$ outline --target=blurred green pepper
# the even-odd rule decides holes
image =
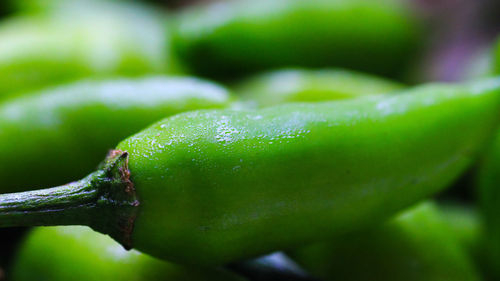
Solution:
[[[93,231],[86,227],[72,226],[74,227],[57,227],[37,228],[32,231],[24,242],[14,262],[10,278],[13,281],[71,281],[141,281],[157,280],[174,281],[207,281],[211,280],[222,281],[240,281],[244,279],[224,270],[190,267],[186,267],[161,261],[136,251],[126,251],[122,246],[106,236]]]
[[[4,0],[9,8],[14,11],[29,12],[44,12],[49,11],[64,5],[78,3],[78,4],[82,3],[85,4],[103,2],[134,2],[129,0],[24,0],[20,1],[16,0]],[[188,0],[147,0],[137,1],[133,0],[136,2],[151,2],[165,6],[176,6],[185,5],[197,0],[186,1]]]
[[[83,81],[7,100],[0,104],[0,170],[0,177],[3,183],[0,187],[0,193],[18,191],[35,186],[42,187],[48,184],[62,184],[84,175],[92,171],[109,149],[113,148],[120,140],[132,134],[153,122],[168,116],[190,110],[205,108],[224,108],[230,103],[230,96],[226,89],[215,84],[192,78],[170,78],[157,76],[153,77],[130,79],[113,79],[105,81]]]
[[[460,243],[466,249],[470,256],[475,257],[480,249],[480,240],[483,234],[483,227],[479,216],[475,210],[468,206],[461,204],[454,203],[452,204],[448,203],[442,204],[439,207],[441,217],[447,222]]]
[[[482,276],[483,280],[497,280],[495,270],[490,262],[488,253],[492,250],[485,235],[484,221],[476,210],[466,205],[454,203],[445,203],[440,206],[441,213],[443,217],[448,223],[456,237],[472,259]]]
[[[302,69],[285,69],[261,74],[245,80],[234,87],[236,93],[241,99],[252,107],[264,107],[271,106],[288,102],[311,102],[346,99],[389,92],[402,89],[403,85],[388,80],[365,74],[345,70],[331,69],[312,70]]]
[[[479,198],[480,214],[484,224],[485,240],[485,245],[487,245],[487,261],[492,273],[496,279],[500,278],[500,192],[500,131],[499,131],[496,138],[481,164],[477,176],[477,186]]]
[[[343,67],[394,77],[402,77],[405,69],[416,56],[422,40],[420,25],[407,7],[399,0],[315,0],[311,1],[295,0],[248,0],[246,1],[228,1],[193,7],[180,16],[175,34],[174,48],[190,69],[198,74],[218,78],[231,78],[266,69],[284,67],[326,67],[330,66]]]
[[[151,9],[137,5],[130,4],[104,3],[89,5],[70,5],[47,14],[28,15],[13,17],[3,22],[0,26],[0,98],[50,85],[90,76],[97,78],[117,76],[135,76],[150,73],[160,73],[174,71],[175,63],[170,53],[170,45],[165,17]]]
[[[383,280],[430,281],[455,280],[453,281],[480,280],[475,268],[452,230],[433,204],[425,203],[408,210],[386,223],[369,231],[353,233],[336,238],[330,242],[317,244],[293,251],[290,254],[295,260],[313,275],[324,280]]]
[[[291,104],[250,111],[218,110],[202,110],[179,114],[156,123],[119,143],[99,169],[80,180],[55,188],[0,195],[0,227],[82,224],[108,234],[124,245],[164,259],[194,264],[219,265],[328,238],[371,225],[445,188],[467,168],[488,143],[498,126],[500,105],[500,78],[466,84],[450,85],[437,84],[418,87],[393,96],[380,96],[341,101]]]
[[[485,231],[489,247],[489,260],[497,278],[500,278],[500,216],[498,215],[500,211],[500,188],[498,188],[500,181],[500,130],[497,136],[480,167],[477,178],[477,183],[479,192],[480,212],[485,225]],[[500,39],[498,39],[493,49],[492,67],[494,73],[500,74]]]
[[[100,2],[127,2],[127,0],[25,0],[21,1],[13,0],[4,0],[11,9],[18,12],[49,12],[55,9],[59,9],[60,7],[68,5],[81,4],[89,4],[94,5]]]

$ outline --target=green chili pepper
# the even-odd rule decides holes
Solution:
[[[102,4],[99,2],[113,2],[108,0],[25,0],[21,1],[11,0],[5,0],[8,6],[12,9],[18,12],[28,13],[50,12],[60,8],[69,4],[70,5],[78,4],[79,5],[85,4],[87,5],[92,4],[90,5]],[[122,1],[120,0],[115,2]]]
[[[420,25],[408,9],[400,1],[384,0],[319,0],[313,1],[291,0],[250,0],[246,1],[230,1],[215,3],[204,6],[196,6],[181,14],[175,32],[174,49],[192,71],[200,74],[219,78],[232,77],[273,68],[294,66],[311,67],[324,67],[333,66],[342,67],[389,76],[401,76],[403,70],[416,55],[420,40]]]
[[[500,205],[500,190],[498,186],[500,179],[500,133],[499,131],[491,147],[486,154],[485,158],[480,165],[477,175],[477,185],[481,219],[483,220],[484,226],[486,251],[488,267],[492,272],[491,273],[496,279],[500,278],[500,219],[499,215]]]
[[[84,77],[136,76],[151,73],[160,73],[171,71],[173,62],[170,55],[166,24],[163,17],[153,11],[138,5],[120,5],[116,3],[71,6],[48,14],[18,16],[3,22],[0,29],[0,97],[36,89],[44,86],[78,79]]]
[[[83,81],[7,100],[0,104],[0,176],[3,182],[0,187],[1,193],[25,190],[30,187],[62,184],[86,175],[93,170],[104,154],[121,140],[150,124],[165,117],[185,111],[203,108],[221,108],[230,105],[230,97],[226,89],[206,81],[190,78],[168,78],[159,76],[145,78],[127,79],[113,79],[105,81]]]
[[[476,211],[469,206],[465,206],[457,203],[447,203],[440,206],[440,213],[441,215],[451,228],[459,241],[471,256],[475,256],[474,252],[478,252],[480,237],[484,236],[481,222],[479,216]]]
[[[210,110],[189,112],[166,119],[121,142],[98,170],[82,180],[50,189],[0,196],[0,226],[83,224],[110,235],[127,247],[169,260],[208,265],[217,265],[277,250],[294,247],[357,229],[381,220],[444,188],[464,171],[490,139],[499,122],[500,98],[500,78],[471,84],[422,86],[391,97],[381,96],[343,101],[285,105],[254,111]]]
[[[294,260],[315,276],[327,280],[471,280],[481,280],[474,265],[454,231],[435,205],[430,203],[424,203],[411,208],[382,225],[366,231],[350,234],[343,237],[337,237],[330,242],[315,244],[290,253]]]
[[[369,75],[350,71],[333,69],[310,70],[302,69],[285,69],[261,74],[246,80],[235,86],[235,93],[239,95],[242,100],[250,104],[254,107],[266,107],[280,104],[288,102],[310,102],[347,99],[364,96],[372,94],[379,94],[398,90],[403,88],[403,86],[395,82]]]
[[[452,229],[457,238],[468,254],[472,259],[476,267],[481,273],[483,280],[496,280],[494,272],[496,271],[491,268],[491,263],[489,262],[487,253],[491,250],[488,242],[485,237],[484,223],[477,211],[469,206],[465,206],[462,204],[453,203],[453,204],[448,203],[441,206],[440,205],[441,213]]]
[[[107,280],[111,281],[126,280],[136,281],[143,280],[207,281],[212,280],[222,281],[229,280],[244,280],[229,272],[222,270],[185,267],[165,262],[135,251],[128,252],[110,238],[95,232],[85,227],[75,226],[71,227],[54,227],[34,229],[23,243],[15,260],[9,280],[16,281],[30,281],[34,280],[45,281],[64,281],[71,280],[80,281]]]
[[[410,209],[386,223],[371,230],[348,234],[343,237],[337,237],[329,242],[315,244],[289,253],[293,259],[311,274],[323,280],[406,280],[410,281],[433,280],[439,281],[444,280],[480,280],[472,262],[467,255],[452,230],[434,205],[430,203],[424,203]]]

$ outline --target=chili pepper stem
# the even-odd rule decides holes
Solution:
[[[128,153],[114,149],[108,156],[99,169],[81,180],[57,187],[18,193],[13,193],[0,195],[0,227],[27,226],[81,225],[87,225],[100,232],[108,234],[123,245],[127,249],[132,247],[131,234],[137,210],[139,205],[133,185],[129,178],[128,163]]]

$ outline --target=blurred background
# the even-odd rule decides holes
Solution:
[[[463,81],[499,73],[495,62],[499,56],[497,40],[500,35],[500,0],[379,0],[375,1],[321,0],[322,8],[315,10],[311,1],[236,1],[166,0],[162,1],[76,0],[5,0],[0,3],[0,100],[19,97],[34,91],[89,78],[98,80],[119,77],[137,77],[155,74],[195,76],[214,81],[230,88],[249,77],[274,70],[289,68],[339,68],[361,72],[386,78],[408,85],[437,81]],[[259,259],[230,265],[230,269],[251,280],[316,280],[282,252]],[[4,270],[11,268],[19,245],[27,230],[20,228],[0,231],[0,280],[6,277]],[[438,196],[441,202],[464,205],[472,208],[476,199],[471,186],[472,170],[447,191]],[[366,243],[356,238],[345,243],[351,247],[333,249],[359,251],[355,245]],[[288,15],[276,19],[272,16],[288,9]],[[457,225],[468,225],[468,219],[462,219]],[[242,2],[235,5],[224,5],[228,2]],[[297,257],[309,254],[297,252]]]
[[[412,54],[416,56],[411,71],[412,77],[406,80],[415,83],[426,81],[457,81],[476,75],[486,68],[488,52],[492,53],[492,46],[500,30],[500,20],[498,16],[500,5],[496,0],[400,0],[398,4],[404,3],[418,19],[418,24],[421,24],[423,35],[420,39],[424,41],[419,51]],[[84,10],[92,10],[92,14],[98,10],[105,14],[102,6],[92,9],[89,5],[99,5],[103,2],[129,2],[134,5],[140,4],[142,10],[152,9],[173,21],[179,12],[193,6],[205,5],[211,2],[225,2],[223,1],[195,0],[143,1],[139,1],[100,0],[75,0],[67,1],[49,0],[45,1],[39,0],[16,1],[12,0],[6,0],[1,3],[1,16],[4,22],[2,29],[5,34],[8,24],[16,18],[28,14],[58,14],[54,11],[75,12],[79,14],[85,14]],[[301,66],[296,64],[283,64],[278,67]],[[106,8],[110,10],[123,9],[116,6]],[[95,29],[99,29],[99,24],[95,23]],[[220,18],[224,17],[221,12]]]

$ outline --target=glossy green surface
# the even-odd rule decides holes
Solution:
[[[0,96],[13,95],[46,86],[90,76],[95,77],[131,76],[172,71],[173,65],[167,33],[167,25],[164,16],[153,10],[134,4],[105,3],[90,5],[81,2],[50,13],[34,15],[21,15],[9,18],[1,23],[0,28]]]
[[[79,4],[77,5],[86,4],[93,4],[91,5],[99,4],[102,2],[127,2],[122,0],[25,0],[21,1],[11,0],[5,0],[10,8],[18,12],[27,12],[34,13],[45,12],[49,12],[60,8],[65,6]]]
[[[306,67],[344,67],[367,72],[400,77],[411,60],[415,58],[420,42],[419,26],[402,1],[384,0],[315,0],[308,1],[296,0],[247,0],[245,1],[226,1],[192,8],[180,16],[178,27],[175,33],[174,48],[190,69],[198,74],[220,78],[236,77],[245,74],[272,68],[301,66]]]
[[[392,97],[375,97],[343,101],[278,106],[255,111],[198,111],[177,115],[157,123],[120,143],[118,149],[130,152],[129,169],[141,204],[132,235],[132,247],[162,258],[189,263],[220,264],[309,243],[374,223],[444,188],[467,168],[493,134],[499,120],[500,98],[500,80],[493,79],[466,85],[429,85],[415,88]]]
[[[376,280],[436,281],[449,280],[459,281],[472,280],[480,280],[473,265],[452,229],[433,204],[423,203],[408,210],[387,222],[371,230],[347,234],[341,237],[337,237],[328,242],[315,244],[289,253],[290,256],[312,275],[323,280],[343,280],[347,281]]]
[[[285,69],[261,74],[246,80],[238,84],[234,87],[235,93],[245,102],[254,107],[266,107],[280,104],[288,102],[310,102],[348,99],[370,95],[388,93],[393,91],[402,89],[403,85],[388,80],[365,74],[345,70],[331,69],[312,70],[302,69]]]
[[[224,281],[244,280],[224,270],[193,268],[195,267],[185,267],[161,261],[136,251],[127,251],[120,245],[107,236],[97,233],[86,227],[72,226],[74,227],[58,227],[36,228],[28,236],[21,247],[14,262],[12,269],[8,276],[11,281],[66,281],[70,280],[79,281],[99,281],[103,280],[112,281],[147,281],[154,280],[177,281],[207,281],[211,280]]]
[[[165,117],[185,111],[203,108],[224,108],[230,103],[230,97],[226,89],[214,84],[194,78],[169,78],[162,76],[151,76],[146,78],[124,79],[114,79],[103,81],[83,81],[66,85],[20,97],[13,98],[0,103],[0,163],[1,193],[25,190],[29,188],[45,187],[69,182],[87,174],[94,170],[108,150],[113,148],[119,141],[148,125]]]

